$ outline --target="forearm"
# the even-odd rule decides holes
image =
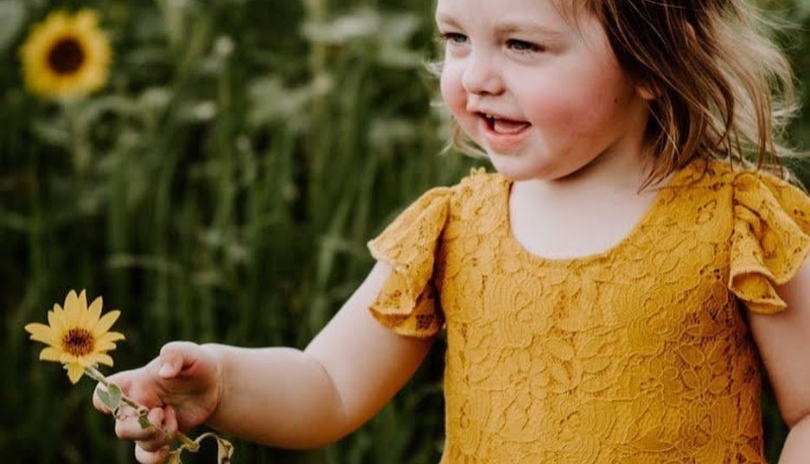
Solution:
[[[808,456],[810,456],[810,415],[806,417],[794,425],[791,429],[789,433],[780,457],[779,464],[803,464],[807,462]]]
[[[345,416],[339,396],[330,378],[318,361],[299,350],[288,348],[245,349],[221,345],[205,345],[215,351],[220,360],[222,388],[219,405],[207,424],[217,429],[245,439],[280,447],[301,449],[319,447],[335,441],[347,433]]]

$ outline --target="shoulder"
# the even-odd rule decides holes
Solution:
[[[716,159],[700,159],[692,162],[684,168],[680,180],[681,185],[716,189],[722,186],[728,186],[732,188],[742,188],[754,184],[780,191],[785,190],[801,190],[801,186],[786,168],[772,167],[761,167]]]
[[[497,172],[493,173],[487,172],[485,168],[480,167],[478,168],[472,168],[467,176],[463,177],[454,188],[458,195],[479,195],[489,193],[494,191],[509,180]]]
[[[459,181],[453,188],[452,186],[451,207],[454,212],[460,213],[471,208],[476,208],[483,204],[488,204],[493,203],[495,199],[500,198],[508,188],[511,182],[510,180],[497,172],[493,173],[487,172],[484,167],[471,169],[470,173]]]
[[[471,170],[469,175],[463,178],[456,185],[434,187],[424,192],[414,201],[404,208],[386,227],[379,235],[368,243],[374,257],[380,260],[391,261],[390,257],[396,252],[409,249],[408,253],[421,246],[428,247],[440,237],[450,218],[464,216],[466,211],[475,211],[474,205],[488,203],[487,198],[492,196],[497,190],[497,186],[503,186],[502,176],[488,173],[482,168]]]
[[[471,169],[468,175],[464,176],[453,185],[437,186],[423,192],[411,203],[404,209],[420,209],[437,203],[448,202],[457,203],[496,194],[509,181],[499,173],[489,173],[482,167]]]
[[[714,197],[718,195],[731,198],[734,205],[743,204],[748,207],[761,208],[763,200],[773,200],[783,206],[792,208],[794,213],[799,213],[806,203],[807,195],[800,184],[791,178],[787,170],[760,168],[722,160],[705,160],[701,159],[692,162],[676,174],[669,187],[686,197],[704,199],[708,196]]]
[[[732,165],[726,162],[712,161],[714,168],[731,191],[734,208],[747,210],[759,216],[766,221],[776,220],[775,216],[783,216],[790,223],[794,223],[805,231],[810,230],[810,198],[804,188],[796,179],[792,178],[788,170],[776,168],[770,169],[736,164]]]

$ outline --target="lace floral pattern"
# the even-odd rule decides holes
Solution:
[[[785,309],[773,286],[791,279],[810,251],[810,201],[801,191],[769,175],[741,170],[720,162],[697,161],[683,170],[660,192],[647,214],[621,242],[604,253],[578,259],[548,260],[530,254],[512,237],[508,217],[509,181],[501,176],[475,172],[455,187],[430,190],[404,213],[369,246],[376,258],[393,264],[395,271],[371,309],[377,319],[405,336],[432,336],[445,326],[448,344],[444,381],[446,401],[446,445],[441,464],[586,463],[763,463],[758,358],[738,302],[742,301],[752,311],[772,313]]]

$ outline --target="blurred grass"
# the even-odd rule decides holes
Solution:
[[[28,342],[21,326],[38,319],[71,288],[86,288],[90,296],[104,295],[106,307],[124,311],[117,329],[128,335],[115,354],[116,370],[143,365],[170,339],[188,339],[254,346],[275,345],[305,346],[358,285],[373,263],[363,244],[429,186],[453,184],[476,163],[458,155],[439,156],[448,136],[445,113],[430,103],[437,100],[436,83],[422,67],[423,60],[435,58],[431,1],[307,0],[303,2],[262,2],[254,0],[59,1],[43,0],[0,0],[0,52],[6,65],[0,69],[0,269],[6,372],[0,381],[0,458],[5,462],[46,463],[133,462],[130,445],[113,439],[112,421],[90,407],[91,381],[72,388],[57,365],[40,365],[36,360],[40,348]],[[372,422],[346,440],[322,450],[288,452],[237,442],[236,463],[436,463],[442,446],[443,423],[440,381],[443,353],[440,345],[404,392]],[[59,6],[74,9],[88,5],[99,10],[117,55],[108,90],[79,103],[55,106],[23,92],[16,52],[29,26]],[[787,40],[803,81],[810,79],[806,27]],[[765,403],[770,456],[778,452],[785,430],[767,397]],[[810,113],[794,125],[793,139],[805,147],[810,143]],[[784,16],[795,18],[802,9],[778,2]]]

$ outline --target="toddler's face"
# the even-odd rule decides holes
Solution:
[[[438,0],[436,16],[439,31],[446,40],[445,60],[441,78],[442,95],[461,127],[469,137],[487,151],[495,167],[506,176],[518,180],[537,178],[545,180],[557,179],[577,171],[600,155],[639,156],[648,111],[643,95],[619,66],[603,28],[595,18],[582,16],[578,30],[563,17],[549,0]]]

